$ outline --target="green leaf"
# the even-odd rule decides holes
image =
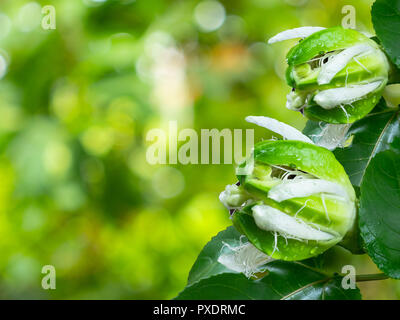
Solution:
[[[353,185],[358,187],[362,184],[366,171],[375,155],[388,149],[396,151],[400,151],[400,113],[398,109],[388,109],[383,99],[382,99],[376,108],[364,118],[354,123],[350,128],[347,135],[351,140],[351,144],[347,147],[335,149],[334,154],[339,162],[343,165]],[[315,141],[314,137],[321,133],[322,129],[326,124],[309,121],[303,131],[307,135]]]
[[[267,264],[268,274],[261,279],[256,280],[248,279],[243,274],[219,274],[199,281],[190,286],[186,287],[184,291],[180,293],[176,299],[181,300],[192,299],[196,300],[201,299],[214,299],[267,300],[276,300],[280,299],[287,300],[352,300],[361,299],[361,295],[359,289],[343,289],[341,285],[342,278],[339,276],[328,276],[301,263],[297,262],[289,262],[276,260]]]
[[[394,64],[400,67],[400,0],[376,0],[373,5],[371,14],[372,16],[372,20],[376,34],[385,50],[388,55]]]
[[[400,278],[400,155],[390,150],[388,150],[375,156],[371,161],[369,166],[366,171],[364,179],[361,185],[360,213],[359,222],[362,237],[364,241],[368,253],[377,266],[390,277],[395,278]]]
[[[214,237],[207,244],[200,253],[191,270],[189,274],[188,281],[188,286],[200,280],[219,274],[227,272],[231,273],[235,273],[235,271],[229,269],[224,266],[217,261],[222,249],[225,244],[234,247],[239,245],[241,240],[240,239],[242,236],[242,241],[246,241],[244,236],[243,236],[232,226],[225,230],[220,232]]]
[[[349,136],[353,136],[351,145],[349,147],[336,149],[334,153],[336,157],[346,170],[353,185],[357,186],[361,186],[366,172],[374,156],[380,152],[390,149],[395,150],[400,150],[400,132],[399,123],[400,119],[399,110],[394,111],[378,113],[373,113],[361,120],[353,124],[349,131]]]
[[[321,265],[320,259],[311,259],[300,262],[288,262],[276,260],[266,265],[267,276],[261,279],[248,279],[242,274],[229,269],[218,262],[218,258],[225,248],[229,249],[225,245],[234,247],[248,240],[233,227],[228,227],[227,229],[219,233],[204,247],[193,266],[190,272],[187,286],[175,299],[360,299],[359,289],[351,290],[344,290],[341,286],[341,277],[322,273],[314,268]]]

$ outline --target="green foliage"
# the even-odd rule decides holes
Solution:
[[[192,268],[187,287],[175,299],[235,299],[246,300],[250,299],[287,300],[356,300],[361,298],[359,289],[343,289],[341,284],[342,276],[325,274],[311,267],[307,264],[298,262],[288,262],[276,260],[267,264],[264,273],[257,279],[249,279],[239,273],[234,273],[216,261],[221,254],[221,242],[234,246],[243,243],[246,239],[240,239],[240,235],[231,228],[221,232],[208,243],[199,256]]]
[[[194,264],[190,271],[188,279],[188,285],[191,285],[203,279],[209,278],[216,275],[228,272],[228,273],[232,273],[232,271],[217,261],[219,256],[223,251],[223,247],[230,246],[235,247],[241,244],[240,234],[234,227],[230,226],[226,230],[222,231],[212,238],[201,251]]]
[[[342,245],[353,253],[366,253],[384,274],[358,275],[357,281],[391,279],[400,279],[400,178],[400,114],[398,106],[390,109],[384,99],[379,100],[387,78],[374,100],[368,102],[363,114],[353,115],[350,121],[322,109],[313,115],[313,108],[303,110],[311,120],[322,120],[326,122],[308,121],[304,131],[317,145],[328,142],[334,151],[335,158],[342,164],[356,192],[358,199],[357,222]],[[246,270],[219,257],[226,254],[223,243],[226,235],[227,247],[237,255],[235,248],[243,248],[243,239],[233,239],[239,236],[229,229],[221,233],[208,244],[192,268],[191,275],[196,275],[176,299],[361,299],[359,289],[347,290],[343,288],[341,275],[328,273],[318,259],[327,253],[321,254],[324,250],[316,251],[317,257],[307,261],[288,261],[287,248],[292,247],[294,260],[304,259],[301,243],[296,239],[291,243],[292,239],[278,240],[271,234],[267,237],[265,231],[257,224],[256,217],[251,208],[255,203],[245,203],[239,208],[233,206],[233,225],[261,252],[280,260],[269,261],[265,260],[246,278]],[[238,176],[241,186],[249,195],[257,194],[254,201],[274,206],[269,194],[273,182],[265,180],[265,175],[271,175],[271,171],[259,169],[257,161],[263,160],[263,165],[278,165],[298,168],[304,172],[313,172],[318,177],[318,167],[323,167],[326,173],[339,179],[342,172],[316,159],[308,162],[307,146],[303,146],[300,153],[288,142],[267,141],[255,146],[254,177]],[[311,90],[315,84],[309,79],[315,78],[310,67],[302,65],[311,59],[333,49],[343,49],[358,41],[372,41],[354,31],[331,28],[314,33],[292,48],[287,55],[289,66],[286,76],[289,85],[295,88],[291,94],[291,106],[296,109],[301,101],[305,100],[306,94],[296,92],[299,88]],[[400,67],[399,27],[400,23],[400,2],[396,0],[376,0],[372,10],[372,19],[377,35],[376,42],[381,45],[394,64]],[[389,83],[396,83],[398,71],[392,68]],[[240,262],[247,266],[257,259],[241,257]],[[269,146],[286,144],[286,148],[267,148]],[[303,83],[299,80],[305,74],[311,76]],[[358,120],[350,125],[337,126],[336,123],[350,123]],[[307,168],[300,167],[303,162],[308,164]],[[269,216],[268,223],[272,224],[273,217]],[[273,251],[271,245],[274,241],[276,246]],[[290,212],[286,206],[282,211]],[[274,253],[282,247],[282,252]],[[288,159],[289,152],[294,156]]]
[[[353,185],[359,188],[364,178],[365,172],[370,164],[373,157],[377,154],[388,149],[395,150],[400,150],[400,132],[399,127],[400,115],[398,109],[391,109],[387,107],[385,101],[382,99],[372,112],[362,119],[356,122],[351,126],[343,140],[344,147],[335,149],[334,153],[336,157],[345,169]],[[309,121],[306,126],[303,132],[308,135],[315,141],[327,124]]]
[[[372,160],[376,154],[388,149],[400,150],[400,139],[399,122],[400,118],[398,110],[387,110],[382,112],[372,113],[363,119],[355,123],[348,132],[348,138],[351,139],[350,146],[342,149],[340,148],[335,151],[336,158],[342,163],[348,174],[353,184],[358,187],[362,184],[366,171],[370,165]]]
[[[386,53],[395,64],[400,68],[400,45],[399,41],[400,31],[400,0],[376,0],[373,5],[371,14],[374,27],[376,34],[384,48]]]
[[[362,298],[358,289],[354,289],[344,290],[341,286],[341,278],[336,276],[327,277],[317,272],[313,271],[298,263],[278,261],[272,262],[267,267],[269,274],[260,280],[248,280],[243,274],[223,274],[206,279],[187,288],[175,299],[180,300],[199,300],[203,299],[240,300],[358,300]]]
[[[360,212],[360,221],[359,221],[362,237],[369,255],[381,270],[391,277],[398,279],[400,278],[400,203],[400,154],[387,150],[376,155],[371,161],[361,185]]]
[[[318,8],[313,1],[244,1],[220,1],[226,12],[225,21],[217,31],[205,32],[195,23],[194,12],[199,0],[94,1],[48,0],[1,0],[0,5],[0,55],[5,58],[7,68],[0,85],[0,299],[164,299],[174,297],[184,287],[189,270],[198,253],[211,236],[231,224],[228,214],[218,200],[218,194],[232,179],[234,171],[231,165],[150,165],[146,160],[146,134],[152,128],[163,128],[167,120],[178,120],[179,128],[193,128],[199,133],[201,128],[251,128],[242,121],[248,115],[270,115],[301,129],[307,120],[283,107],[288,88],[284,81],[284,56],[294,43],[268,47],[264,40],[283,29],[306,25],[336,26],[342,18],[342,2],[323,0]],[[213,261],[221,245],[212,243],[212,249],[204,251],[204,273],[193,271],[190,278],[193,285],[213,277],[226,276],[248,280]],[[383,289],[374,283],[362,288],[364,297],[395,298],[399,296],[396,282],[389,282]],[[57,272],[57,290],[43,290],[41,286],[41,267],[53,264]],[[352,0],[357,12],[357,23],[372,33],[368,3],[363,0]],[[53,5],[56,10],[56,30],[42,30],[40,6]],[[344,261],[366,272],[376,272],[368,257],[353,258]],[[255,140],[270,138],[261,130],[256,132]],[[230,227],[231,240],[238,244],[237,232]],[[281,264],[282,271],[292,264]],[[327,283],[331,289],[336,280]]]

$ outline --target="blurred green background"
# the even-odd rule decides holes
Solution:
[[[146,133],[153,128],[165,128],[168,120],[177,120],[179,128],[193,128],[198,132],[203,128],[253,128],[244,121],[246,115],[268,115],[302,129],[306,121],[300,114],[285,109],[286,94],[291,90],[284,82],[285,54],[296,41],[289,41],[270,46],[265,45],[267,38],[285,29],[303,26],[333,26],[341,24],[343,6],[350,4],[356,8],[358,30],[373,34],[369,11],[372,1],[292,0],[246,0],[204,1],[180,0],[50,0],[42,1],[0,0],[0,298],[71,299],[171,299],[184,287],[189,270],[201,249],[213,235],[230,225],[229,215],[219,202],[218,195],[228,183],[235,182],[233,165],[150,165],[146,160]],[[366,298],[399,298],[400,289],[393,280],[360,285]],[[368,258],[342,255],[334,261],[356,265],[359,273],[377,271]],[[54,265],[57,272],[57,290],[43,290],[41,268],[46,264]],[[56,30],[46,30],[41,27],[44,5],[53,5],[56,10]],[[271,137],[265,130],[256,129],[256,139]]]

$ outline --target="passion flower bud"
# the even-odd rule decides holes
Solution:
[[[346,173],[331,151],[304,141],[288,140],[274,140],[260,142],[255,145],[252,157],[251,171],[244,175],[238,175],[239,183],[233,186],[228,186],[219,198],[231,209],[233,225],[258,249],[274,259],[293,260],[303,260],[320,254],[329,248],[341,242],[352,231],[355,221],[356,210],[355,203],[355,193]],[[240,166],[245,167],[246,162]]]
[[[378,102],[388,81],[389,73],[391,68],[388,59],[377,43],[355,30],[338,27],[325,29],[306,27],[305,31],[300,28],[291,30],[290,37],[284,32],[270,39],[270,43],[297,37],[305,38],[288,52],[287,57],[288,68],[286,74],[287,83],[293,88],[287,97],[287,108],[303,112],[309,119],[331,123],[351,123],[362,118],[371,111]]]

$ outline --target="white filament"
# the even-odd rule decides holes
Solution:
[[[298,38],[305,38],[317,32],[326,29],[322,27],[301,27],[299,28],[290,29],[279,33],[273,37],[268,40],[269,45],[270,44],[286,40]]]
[[[294,217],[296,218],[299,213],[307,206],[307,204],[310,200],[311,199],[307,199],[302,207],[295,213]]]
[[[306,136],[298,130],[291,126],[274,119],[268,117],[258,116],[249,116],[244,119],[248,122],[253,123],[257,125],[265,128],[276,133],[289,140],[296,140],[314,144],[311,139]]]
[[[357,62],[356,63],[360,65],[363,69],[369,73],[373,73],[365,67],[358,59],[354,57],[353,59]]]
[[[274,233],[274,245],[273,250],[271,254],[271,256],[276,252],[274,251],[279,251],[278,244],[278,234],[275,230]]]
[[[271,165],[271,167],[281,170],[284,172],[282,176],[280,176],[280,178],[283,182],[291,178],[289,177],[294,177],[290,180],[292,181],[294,179],[313,179],[314,177],[310,174],[302,171],[290,169],[275,165]]]
[[[238,246],[234,247],[226,243],[225,242],[221,250],[223,250],[226,246],[230,252],[223,253],[219,257],[217,261],[229,269],[238,272],[242,273],[249,278],[255,274],[259,272],[263,272],[264,270],[263,266],[274,259],[259,250],[249,242],[245,242],[247,243],[242,243]]]
[[[344,113],[347,119],[347,122],[349,122],[349,115],[345,108],[343,107],[345,106],[340,105],[339,106]]]
[[[272,207],[265,205],[255,205],[252,209],[255,222],[258,227],[266,231],[278,232],[279,234],[304,240],[313,240],[322,241],[334,239],[333,235],[316,229],[300,220],[288,215],[281,211]]]
[[[325,201],[325,197],[323,193],[321,195],[321,200],[323,205],[327,220],[330,222],[330,220],[328,212]]]
[[[327,63],[322,66],[317,80],[319,85],[327,84],[331,82],[335,75],[345,67],[352,59],[358,55],[363,54],[371,50],[373,48],[369,45],[365,44],[359,44],[348,48],[337,54],[330,59]]]
[[[342,186],[338,184],[333,182],[320,179],[299,179],[297,180],[288,180],[271,188],[268,193],[268,197],[278,202],[284,201],[293,198],[307,197],[319,193],[326,193],[341,197],[348,200],[348,195],[346,191]]]
[[[323,147],[329,150],[333,150],[338,147],[342,147],[345,143],[348,131],[352,124],[326,124],[322,129],[321,133],[317,135],[313,135],[318,139],[314,139],[316,145]]]
[[[330,89],[322,91],[315,95],[314,99],[316,103],[325,109],[331,109],[340,105],[347,104],[354,102],[361,99],[369,93],[375,90],[382,84],[382,80],[378,80],[364,85],[356,85],[349,87],[345,87]]]

